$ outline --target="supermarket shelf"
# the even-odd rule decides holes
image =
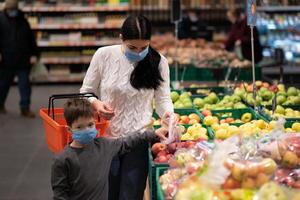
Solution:
[[[262,7],[258,7],[257,10],[259,11],[274,12],[299,12],[300,10],[300,6],[266,6]]]
[[[106,5],[100,6],[58,6],[25,6],[21,8],[23,12],[125,12],[129,10],[129,7],[126,3],[125,5],[117,6],[110,6]]]
[[[287,66],[283,67],[283,73],[286,75],[293,75],[300,74],[300,67],[292,66]],[[279,67],[270,67],[266,68],[264,68],[263,67],[262,72],[267,75],[280,74],[280,70]]]
[[[130,10],[134,10],[151,11],[153,10],[158,11],[168,11],[170,10],[170,6],[164,7],[152,5],[147,5],[145,6],[132,6],[131,5]],[[201,10],[226,10],[230,8],[231,7],[219,5],[212,6],[208,5],[204,5],[202,6],[192,7],[192,8],[192,9]],[[243,4],[238,6],[235,7],[237,8],[244,8]],[[183,5],[183,10],[190,9],[191,7],[185,7]]]
[[[89,29],[119,29],[120,27],[120,25],[113,25],[95,24],[41,24],[37,25],[31,25],[31,28],[34,30],[57,30],[61,29],[66,30],[72,30]]]
[[[75,47],[92,46],[103,46],[114,45],[120,43],[120,40],[118,39],[114,39],[116,40],[112,40],[94,41],[87,41],[69,42],[60,42],[42,41],[38,41],[38,46],[41,47]]]
[[[81,73],[77,74],[61,75],[50,75],[38,77],[32,80],[33,83],[78,83],[83,81],[85,74],[86,73]]]
[[[51,65],[60,64],[66,65],[71,64],[89,64],[92,58],[92,56],[81,56],[77,57],[72,57],[68,58],[64,57],[60,58],[59,57],[45,58],[41,58],[41,62],[44,64],[53,64]]]

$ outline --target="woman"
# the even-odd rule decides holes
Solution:
[[[229,51],[233,51],[235,47],[241,47],[241,53],[243,58],[251,61],[252,59],[251,46],[251,32],[250,28],[247,24],[247,20],[246,16],[236,9],[232,9],[227,12],[227,16],[229,20],[232,24],[230,32],[227,40],[225,44],[225,48]],[[254,60],[256,64],[262,60],[262,47],[259,40],[259,34],[256,28],[254,26],[253,34],[254,32]]]
[[[153,99],[155,102],[156,112],[162,117],[168,113],[173,112],[173,105],[170,97],[169,78],[169,66],[166,58],[150,47],[151,31],[151,25],[148,19],[143,16],[129,16],[122,25],[120,37],[122,41],[122,45],[117,45],[99,48],[93,57],[82,86],[80,92],[93,92],[100,95],[100,100],[91,99],[92,104],[99,114],[110,121],[110,126],[106,136],[117,138],[143,129],[151,124],[153,110],[152,105]],[[145,188],[148,166],[147,143],[145,143],[126,155],[116,156],[111,165],[109,199],[121,199],[136,200],[143,199],[143,193]]]

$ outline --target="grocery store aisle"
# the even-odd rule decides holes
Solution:
[[[50,168],[52,160],[52,155],[48,150],[45,141],[42,122],[38,114],[38,110],[42,107],[46,107],[48,102],[48,98],[50,94],[61,93],[71,93],[78,92],[80,85],[56,86],[33,86],[32,107],[38,116],[34,119],[27,119],[20,117],[18,104],[19,98],[17,87],[12,87],[7,102],[6,107],[9,113],[5,115],[0,115],[0,200],[44,200],[51,199],[50,176]]]

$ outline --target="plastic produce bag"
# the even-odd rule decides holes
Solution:
[[[286,186],[298,189],[300,189],[300,169],[280,169],[276,171],[274,181],[280,184],[286,185]]]
[[[168,130],[169,128],[168,134],[168,138],[166,140],[162,141],[162,143],[167,144],[169,144],[179,139],[179,137],[178,130],[176,124],[177,126],[176,115],[173,113],[172,113],[169,118],[169,125]]]
[[[42,78],[46,78],[48,74],[48,71],[46,67],[43,63],[39,62],[38,62],[32,66],[30,76],[31,80],[41,79]]]
[[[240,140],[241,139],[237,136],[229,138],[228,139],[216,145],[215,149],[212,153],[209,158],[208,165],[208,169],[200,178],[202,182],[206,183],[212,187],[219,187],[225,182],[226,178],[230,175],[230,171],[224,166],[224,164],[226,160],[229,156],[230,154],[238,152],[239,150],[238,145]]]

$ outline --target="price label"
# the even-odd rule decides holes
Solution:
[[[247,0],[247,24],[250,26],[256,26],[257,14],[256,0]]]

